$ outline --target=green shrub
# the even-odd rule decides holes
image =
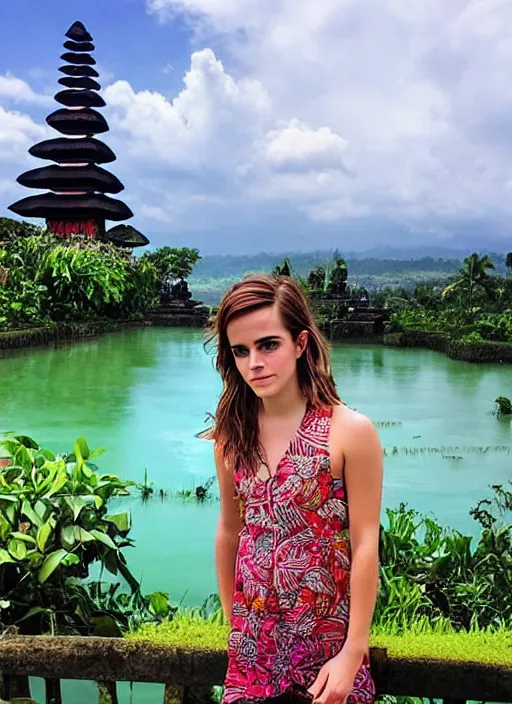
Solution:
[[[128,513],[110,514],[107,506],[113,498],[127,495],[130,484],[111,474],[100,474],[93,460],[101,454],[102,450],[90,451],[84,438],[76,440],[72,453],[56,455],[39,447],[30,437],[11,435],[0,440],[0,449],[4,457],[0,464],[0,625],[18,625],[23,633],[55,632],[62,633],[87,633],[94,630],[93,617],[97,609],[82,581],[88,577],[91,565],[96,563],[113,574],[122,576],[134,592],[138,591],[138,584],[129,571],[121,549],[133,543],[127,536],[130,530],[130,519]]]
[[[469,512],[482,528],[478,543],[472,548],[473,539],[458,532],[442,528],[431,518],[422,516],[416,511],[401,504],[398,510],[386,510],[388,525],[381,530],[381,570],[380,591],[374,618],[374,627],[386,632],[402,633],[421,624],[428,631],[435,627],[439,630],[463,630],[507,627],[512,629],[512,523],[505,522],[512,509],[512,492],[501,486],[495,486],[493,499],[483,499]]]
[[[148,260],[135,258],[125,251],[110,243],[73,238],[64,241],[47,234],[25,236],[11,236],[0,251],[0,326],[13,328],[29,324],[35,325],[65,321],[74,322],[102,318],[122,318],[143,311],[155,303],[157,274],[155,266]]]
[[[512,415],[512,402],[509,398],[502,396],[495,399],[495,403],[497,406],[497,411],[498,415],[507,416]]]

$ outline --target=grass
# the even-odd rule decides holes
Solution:
[[[144,625],[137,631],[126,635],[128,639],[150,641],[157,645],[165,645],[186,648],[225,651],[229,632],[229,626],[217,623],[212,620],[206,620],[199,617],[193,617],[186,613],[177,613],[171,621],[165,621],[158,625],[148,624]]]
[[[380,633],[371,636],[370,646],[386,648],[390,656],[411,659],[428,659],[485,663],[512,668],[512,630],[503,629],[495,632],[486,631],[476,632],[421,633],[409,632],[404,635]],[[149,641],[157,645],[206,650],[225,651],[229,632],[229,626],[191,616],[185,613],[180,613],[171,621],[156,625],[144,625],[139,631],[127,635],[128,639]]]
[[[493,633],[475,632],[436,634],[422,634],[386,635],[373,636],[371,640],[371,646],[387,648],[388,656],[411,659],[428,659],[485,663],[508,667],[512,668],[512,630]]]

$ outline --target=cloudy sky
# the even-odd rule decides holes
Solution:
[[[14,182],[22,171],[44,164],[26,154],[30,145],[57,134],[46,125],[45,117],[58,106],[54,101],[65,31],[74,20],[82,20],[93,36],[110,131],[104,138],[119,157],[109,168],[127,186],[121,196],[136,214],[130,222],[157,244],[198,246],[203,252],[240,252],[327,249],[363,250],[379,245],[462,247],[512,249],[512,2],[508,0],[153,0],[18,0],[0,5],[0,215],[8,215],[7,205],[31,193]]]

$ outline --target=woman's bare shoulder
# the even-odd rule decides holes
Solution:
[[[226,455],[225,451],[225,447],[218,441],[214,441],[214,457],[216,466],[218,471],[223,471],[229,473],[231,476],[233,473],[233,469],[232,464],[229,459]]]
[[[336,438],[345,446],[355,441],[356,442],[375,440],[377,433],[376,429],[369,417],[343,404],[334,406],[332,418],[332,435]]]
[[[369,417],[358,411],[351,408],[347,405],[341,403],[334,406],[333,411],[332,422],[335,424],[346,424],[362,426],[374,425],[369,418]]]

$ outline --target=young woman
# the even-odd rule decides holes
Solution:
[[[371,421],[341,403],[332,378],[327,344],[316,325],[301,288],[289,277],[258,275],[242,279],[223,297],[208,341],[217,341],[216,367],[224,383],[210,436],[215,442],[215,455],[220,491],[220,515],[216,536],[216,559],[220,597],[225,615],[231,626],[223,704],[242,700],[246,702],[314,700],[315,704],[372,703],[376,693],[369,669],[369,634],[378,586],[378,552],[382,482],[382,449]]]

